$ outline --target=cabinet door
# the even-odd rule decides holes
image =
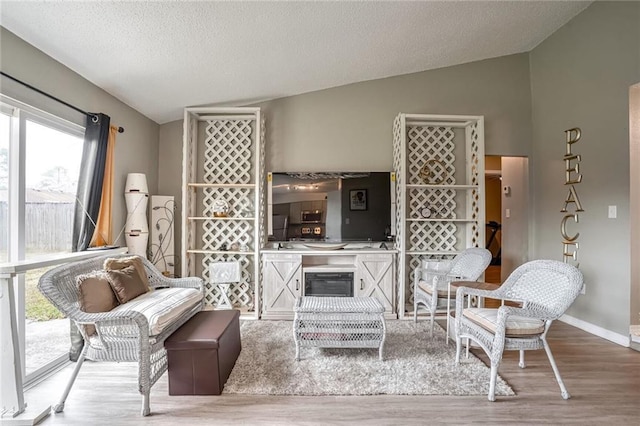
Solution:
[[[263,312],[292,312],[296,298],[302,295],[303,290],[302,275],[302,259],[301,255],[284,254],[277,254],[273,255],[265,255],[263,259]]]
[[[394,289],[394,258],[393,254],[368,254],[364,255],[358,255],[356,260],[357,272],[355,287],[355,296],[362,297],[375,297],[384,305],[386,313],[393,313],[395,305],[393,287]]]

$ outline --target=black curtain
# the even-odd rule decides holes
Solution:
[[[74,215],[72,242],[72,252],[84,251],[88,248],[93,235],[100,208],[107,150],[110,124],[110,117],[101,113],[97,114],[89,113],[87,116],[83,150]],[[83,338],[74,321],[70,321],[70,336],[71,344],[69,355],[70,361],[77,361],[84,344]]]
[[[72,252],[82,251],[87,249],[93,235],[100,208],[110,125],[110,117],[101,113],[97,114],[89,113],[87,117],[82,159],[77,191],[77,198],[75,206],[72,245]]]

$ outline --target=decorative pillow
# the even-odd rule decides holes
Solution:
[[[139,271],[133,265],[117,270],[107,270],[106,273],[109,282],[119,302],[123,304],[147,292],[148,290],[148,285],[142,281],[138,272]]]
[[[120,270],[129,266],[134,266],[138,273],[142,282],[147,286],[148,290],[153,290],[149,283],[145,268],[141,259],[139,256],[127,256],[129,257],[113,258],[108,258],[104,260],[103,268],[108,271],[116,270]]]
[[[76,280],[80,294],[80,310],[87,313],[92,313],[107,312],[118,306],[119,303],[104,271],[98,271],[91,273],[78,276]],[[86,335],[92,335],[96,333],[95,326],[89,324],[85,326]]]

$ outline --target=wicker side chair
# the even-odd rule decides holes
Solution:
[[[418,305],[424,305],[428,310],[431,322],[430,326],[431,336],[433,336],[434,320],[439,301],[443,299],[447,300],[447,322],[446,329],[448,342],[449,330],[449,316],[450,300],[456,295],[451,295],[449,284],[453,281],[476,281],[484,272],[491,262],[492,256],[490,251],[484,248],[467,248],[450,261],[436,262],[423,261],[423,267],[414,269],[414,322],[417,322]]]
[[[59,402],[53,408],[56,413],[63,411],[66,399],[85,359],[97,361],[138,362],[138,390],[143,395],[142,408],[142,416],[150,415],[149,393],[151,388],[167,369],[167,359],[164,343],[165,339],[185,322],[203,308],[203,283],[201,278],[167,278],[160,274],[151,262],[142,258],[152,292],[148,293],[152,305],[162,298],[169,303],[177,303],[188,295],[188,303],[183,303],[178,316],[162,326],[157,334],[151,335],[149,321],[143,313],[129,308],[135,299],[108,312],[96,313],[86,313],[80,310],[80,293],[75,279],[80,275],[101,270],[105,259],[123,257],[116,256],[103,256],[59,266],[48,271],[39,279],[38,288],[47,299],[68,318],[76,323],[83,336],[85,343],[74,370]],[[89,336],[84,329],[87,324],[94,324],[97,332]]]
[[[456,295],[455,327],[456,331],[456,363],[459,363],[462,343],[462,339],[469,339],[476,342],[489,356],[491,363],[491,372],[488,399],[494,402],[497,374],[504,350],[520,350],[520,367],[524,368],[524,350],[545,349],[557,381],[560,387],[562,398],[567,399],[571,397],[563,382],[546,338],[547,333],[553,321],[561,316],[574,301],[580,293],[583,283],[582,273],[573,266],[556,260],[535,260],[522,265],[512,272],[499,289],[492,291],[474,289],[463,287],[458,288]],[[464,308],[463,300],[466,296],[479,296],[519,302],[521,307],[503,305],[498,308]]]

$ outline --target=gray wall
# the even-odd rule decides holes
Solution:
[[[353,84],[267,102],[258,105],[264,109],[267,121],[267,168],[276,171],[324,170],[387,171],[392,170],[392,121],[399,112],[412,113],[485,115],[486,154],[517,155],[528,155],[531,138],[529,75],[528,54],[519,54],[440,69]]]
[[[155,194],[158,187],[158,149],[159,125],[117,99],[5,29],[0,26],[0,68],[5,72],[69,103],[85,111],[102,112],[110,116],[112,125],[124,127],[125,132],[117,135],[115,151],[115,166],[113,212],[113,225],[114,239],[124,226],[126,210],[123,192],[127,173],[146,173],[150,193]],[[1,92],[9,96],[77,123],[84,124],[84,116],[3,77],[0,81]],[[124,235],[116,242],[125,246]]]
[[[630,285],[629,224],[629,87],[640,80],[640,2],[596,2],[534,49],[530,55],[531,71],[533,139],[531,163],[533,203],[533,258],[561,259],[562,249],[560,232],[561,210],[568,190],[564,183],[565,130],[574,127],[582,128],[582,139],[574,145],[573,152],[582,155],[581,170],[583,181],[575,187],[584,209],[580,216],[580,223],[572,226],[571,233],[579,231],[579,261],[586,280],[586,295],[580,297],[567,314],[623,335],[628,334]],[[617,205],[618,219],[607,219],[607,205]]]
[[[183,121],[181,120],[165,124],[160,126],[159,139],[158,182],[158,193],[162,195],[174,196],[176,207],[174,219],[174,241],[175,265],[174,272],[180,276],[181,265],[182,211],[182,159],[183,155],[182,151]]]
[[[502,209],[500,222],[502,226],[501,277],[503,282],[513,270],[523,263],[529,260],[529,210],[528,199],[530,195],[529,188],[529,175],[528,158],[520,157],[502,157],[501,161],[502,179],[502,186],[508,186],[510,190],[509,194],[501,193],[501,205]],[[509,217],[506,216],[506,209],[509,209]]]

